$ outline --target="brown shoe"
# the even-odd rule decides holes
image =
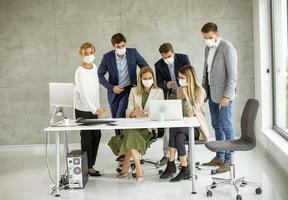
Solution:
[[[230,167],[231,163],[230,161],[225,161],[224,164],[215,170],[216,174],[219,174],[224,173],[230,171]]]
[[[216,157],[215,156],[212,160],[207,163],[204,163],[201,165],[206,166],[221,166],[224,162],[225,161]]]

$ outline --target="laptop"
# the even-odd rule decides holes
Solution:
[[[98,119],[88,119],[78,118],[77,120],[76,118],[76,123],[80,124],[81,125],[88,125],[86,126],[93,125],[99,125],[103,124],[110,125],[116,125],[116,121],[112,120]]]
[[[151,100],[150,103],[150,120],[153,121],[165,121],[182,120],[183,118],[182,104],[182,100]]]

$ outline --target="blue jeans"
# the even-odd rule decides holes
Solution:
[[[212,124],[212,128],[213,127],[215,132],[216,140],[233,140],[235,136],[232,123],[232,108],[233,102],[229,100],[229,103],[227,107],[223,107],[219,110],[219,103],[216,103],[212,101],[211,97],[209,97],[209,106]],[[216,157],[223,160],[230,161],[231,159],[231,152],[227,151],[221,151],[223,152],[218,152],[216,153]]]

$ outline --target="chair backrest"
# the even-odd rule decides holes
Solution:
[[[241,139],[249,143],[255,147],[256,145],[255,126],[255,122],[259,106],[259,101],[255,99],[248,99],[242,113],[241,120]]]
[[[157,130],[152,129],[154,130],[152,130],[153,138],[152,139],[156,141],[158,139],[163,137],[165,133],[165,129],[163,128],[157,128]]]

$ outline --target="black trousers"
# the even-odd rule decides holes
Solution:
[[[101,131],[99,130],[82,130],[80,131],[81,141],[81,149],[82,151],[86,151],[87,155],[88,163],[88,168],[92,168],[95,163],[97,156],[99,145],[101,137]],[[97,119],[98,117],[92,113],[90,112],[82,111],[75,109],[75,115],[76,119],[82,117],[80,118],[87,119]]]
[[[177,148],[176,149],[179,157],[180,156],[184,156],[186,155],[186,151],[185,144],[187,140],[188,142],[189,136],[189,129],[187,128],[170,128],[169,139],[169,147]],[[195,140],[199,140],[199,132],[198,128],[194,128],[195,138]]]

